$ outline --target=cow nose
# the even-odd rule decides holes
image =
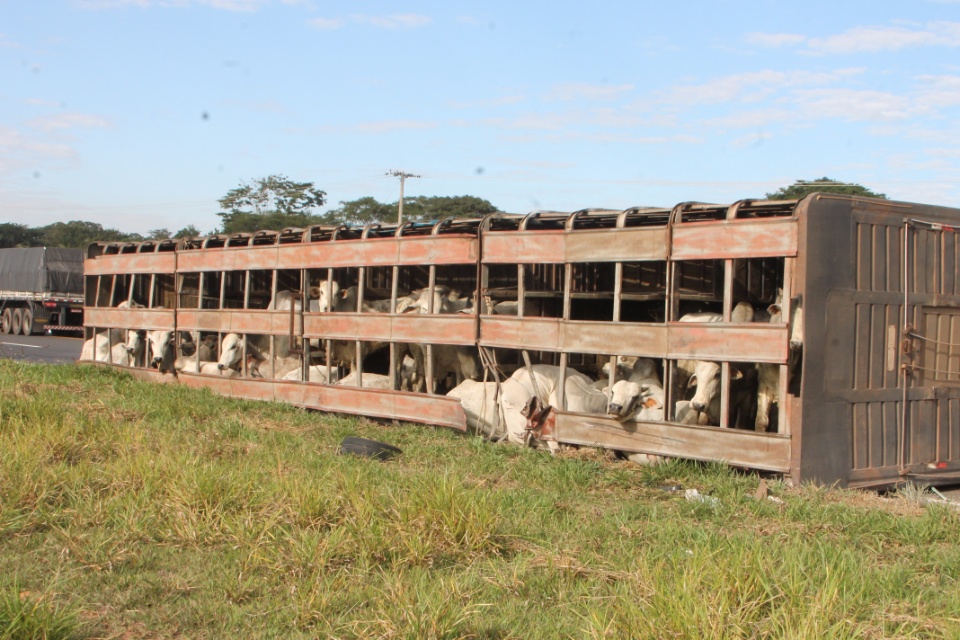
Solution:
[[[691,402],[691,407],[698,412],[702,412],[705,411],[705,406],[703,403],[695,402]]]
[[[152,361],[152,363],[154,366],[158,366],[161,362],[162,360],[163,359],[159,357],[155,357]]]
[[[218,363],[217,368],[221,371],[227,367],[221,363]]]
[[[608,404],[607,413],[611,415],[619,415],[622,411],[623,408],[622,405],[616,404],[610,403],[612,404]]]

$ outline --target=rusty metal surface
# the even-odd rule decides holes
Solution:
[[[227,248],[204,251],[185,251],[179,253],[178,270],[185,272],[208,271],[225,271],[251,269],[288,269],[337,267],[439,264],[457,264],[477,261],[478,243],[476,237],[449,235],[445,236],[421,236],[405,238],[381,238],[270,246]]]
[[[304,337],[323,338],[442,344],[474,344],[476,318],[468,314],[408,314],[404,315],[361,313],[339,313],[304,314]]]
[[[480,319],[480,341],[483,346],[599,354],[612,353],[683,359],[730,360],[748,362],[786,363],[788,355],[788,337],[786,325],[776,324],[752,323],[748,325],[713,323],[672,323],[662,324],[574,322],[548,318],[485,317]]]
[[[665,227],[652,227],[569,231],[538,231],[492,232],[483,237],[483,262],[489,264],[587,262],[600,262],[662,260],[667,258],[669,246],[669,230]]]
[[[152,254],[128,254],[102,255],[92,259],[84,260],[84,275],[118,274],[127,273],[173,273],[176,269],[177,254],[171,252]]]
[[[798,252],[798,221],[790,218],[774,218],[770,219],[701,222],[678,225],[673,228],[671,256],[673,260],[697,260],[748,257],[752,258],[786,256],[796,256]]]
[[[515,264],[519,262],[532,263],[542,263],[561,262],[565,240],[565,235],[563,231],[545,232],[491,232],[483,237],[483,262],[490,264]]]
[[[176,312],[171,309],[138,309],[116,308],[85,307],[84,326],[102,328],[133,328],[151,330],[173,330],[175,326]]]
[[[182,383],[193,388],[205,388],[222,395],[255,400],[284,402],[307,408],[325,411],[395,419],[447,427],[462,431],[466,431],[466,418],[460,403],[456,399],[440,396],[348,387],[301,382],[227,378],[196,373],[181,372],[179,378]]]
[[[612,419],[592,415],[558,412],[553,436],[558,442],[618,450],[692,459],[724,462],[735,465],[780,472],[790,471],[791,440],[788,436],[714,427],[705,427],[662,422],[635,422],[619,423]]]
[[[179,309],[177,313],[178,329],[186,330],[216,331],[225,333],[254,334],[275,334],[279,335],[288,334],[290,329],[290,312],[286,310],[275,311],[263,310],[199,310]]]

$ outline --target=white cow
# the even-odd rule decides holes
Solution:
[[[458,399],[464,410],[468,427],[481,434],[495,441],[503,440],[515,444],[526,444],[527,419],[522,413],[528,403],[535,395],[519,381],[509,377],[500,383],[499,390],[496,382],[481,382],[466,380],[452,390],[447,395]]]
[[[79,360],[84,361],[109,361],[112,343],[109,332],[101,331],[95,333],[94,337],[85,341],[82,347]]]
[[[616,381],[609,391],[610,398],[607,411],[609,416],[621,421],[628,420],[662,421],[664,417],[663,409],[664,391],[662,383],[658,374],[655,361],[649,358],[631,358],[633,364],[618,363],[618,372],[622,372],[625,379]],[[609,362],[604,369],[608,370]]]
[[[721,365],[717,362],[694,360],[678,360],[677,365],[677,381],[679,390],[697,388],[690,402],[690,406],[700,414],[699,423],[718,425],[720,421],[721,387]],[[737,383],[744,378],[743,369],[736,365],[731,365],[731,407],[745,407],[750,401],[743,396],[752,392],[747,384]],[[731,323],[748,323],[754,320],[755,310],[748,302],[739,302],[731,311]],[[686,313],[679,322],[701,322],[714,323],[723,321],[723,314],[711,312]]]
[[[150,365],[162,372],[171,372],[175,371],[174,367],[175,357],[174,331],[164,330],[147,331],[147,338],[150,356]]]
[[[310,299],[309,311],[326,312],[330,311],[339,312],[357,312],[357,305],[358,289],[354,286],[342,289],[336,280],[323,280],[310,289],[311,297],[316,294],[317,300]]]
[[[82,347],[79,360],[84,361],[111,362],[125,366],[133,366],[141,355],[144,347],[142,332],[112,329],[111,330],[97,332],[95,338],[88,339]]]
[[[231,368],[222,368],[217,361],[210,361],[200,360],[198,367],[198,362],[195,356],[189,356],[187,357],[180,357],[175,360],[174,367],[178,372],[185,371],[189,373],[198,373],[223,377],[240,377],[240,372]]]
[[[113,363],[125,366],[135,366],[143,353],[144,347],[144,333],[140,331],[131,330],[127,332],[127,338],[125,342],[113,346],[111,350],[112,358]]]
[[[243,357],[243,350],[244,346],[242,337],[236,333],[228,333],[222,339],[221,344],[220,355],[218,361],[218,365],[220,369],[230,369],[239,370]]]
[[[358,380],[362,381],[362,387],[370,389],[391,389],[390,382],[390,377],[386,375],[371,373],[363,373],[362,378],[354,371],[336,382],[337,385],[346,386],[359,387]]]
[[[482,376],[482,368],[476,348],[457,345],[446,345],[439,344],[431,346],[434,360],[434,378],[438,382],[451,378],[455,387],[467,379],[476,380]],[[414,367],[409,377],[411,390],[423,392],[426,388],[425,375],[426,366],[426,345],[412,343],[407,345]]]
[[[606,394],[594,388],[592,379],[572,368],[567,368],[564,383],[564,389],[566,393],[566,411],[593,414],[603,414],[607,412],[608,398]],[[537,364],[530,367],[521,367],[514,372],[510,379],[519,382],[532,398],[535,394],[545,402],[555,407],[561,406],[561,391],[559,387],[560,367],[553,365]]]
[[[757,366],[758,379],[757,400],[757,410],[754,428],[759,432],[766,432],[770,425],[770,412],[773,405],[779,403],[780,383],[780,364],[760,363]],[[789,316],[791,320],[790,331],[790,345],[788,361],[788,372],[793,377],[802,352],[803,332],[802,312],[799,303],[791,309]],[[782,302],[782,290],[778,290],[776,301],[768,307],[763,319],[776,324],[783,322]]]
[[[327,367],[324,365],[310,365],[308,372],[308,382],[330,383],[337,382],[338,378],[338,371],[336,367],[330,367],[330,377],[327,376]],[[302,381],[302,369],[298,367],[285,374],[282,379],[287,380]]]
[[[451,378],[454,387],[468,379],[477,380],[482,373],[479,355],[476,348],[458,345],[439,345],[432,345],[434,364],[434,379],[439,382]],[[426,314],[431,312],[431,304],[433,314],[472,313],[472,298],[463,297],[456,291],[444,285],[435,285],[432,299],[429,288],[417,289],[397,303],[396,313]],[[410,377],[412,390],[423,392],[426,388],[426,344],[408,344],[408,350],[415,363],[415,369]]]
[[[444,285],[435,285],[432,303],[432,313],[437,314],[471,312],[472,298],[463,297],[456,291]],[[398,300],[397,313],[431,313],[431,299],[429,287],[414,291],[402,300]]]
[[[531,367],[532,372],[524,367],[516,370],[513,375],[500,383],[499,391],[495,382],[479,382],[466,379],[446,395],[460,400],[466,416],[468,426],[491,439],[502,439],[515,444],[525,444],[527,433],[527,419],[522,413],[532,398],[539,397],[545,403],[556,407],[560,405],[559,366],[538,364]],[[573,369],[567,369],[564,386],[566,393],[566,410],[573,412],[604,415],[607,411],[608,397],[602,391],[595,389],[589,377]]]

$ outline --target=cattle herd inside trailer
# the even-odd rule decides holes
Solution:
[[[782,473],[790,478],[851,486],[882,486],[912,479],[932,483],[954,482],[960,472],[960,259],[954,225],[960,225],[960,211],[941,207],[816,193],[799,201],[744,200],[730,205],[685,203],[669,208],[502,214],[424,224],[317,227],[133,243],[94,243],[85,260],[86,341],[81,359],[121,367],[145,378],[207,388],[229,396],[286,402],[315,409],[441,425],[529,445],[575,445],[609,448],[635,460],[683,457]]]

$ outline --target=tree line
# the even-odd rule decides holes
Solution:
[[[339,202],[338,206],[319,214],[313,210],[327,204],[327,193],[315,187],[312,182],[295,182],[282,175],[272,175],[242,183],[219,200],[221,227],[208,233],[230,234],[270,229],[277,230],[293,227],[303,228],[315,225],[340,225],[361,226],[377,223],[396,223],[400,202],[383,203],[370,196]],[[160,239],[194,237],[204,235],[196,226],[190,225],[175,232],[165,228],[151,230],[145,235],[124,232],[92,222],[75,220],[36,227],[13,223],[0,223],[0,248],[48,246],[65,247],[85,247],[95,241],[124,241],[135,242]],[[403,198],[403,222],[420,222],[451,218],[476,218],[498,212],[498,208],[486,200],[475,196],[416,196]],[[767,199],[776,200],[798,199],[815,192],[826,192],[886,199],[886,194],[874,192],[860,185],[842,182],[825,177],[811,181],[799,180],[792,185],[765,194]]]

